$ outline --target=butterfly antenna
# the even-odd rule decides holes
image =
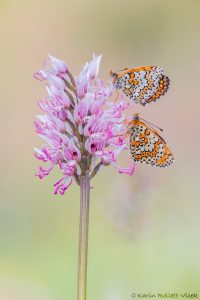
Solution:
[[[126,68],[118,70],[116,71],[119,72],[128,70],[127,66]]]
[[[164,131],[163,129],[154,124],[150,122],[145,120],[146,119],[141,118],[140,119],[144,121],[148,124],[151,125],[156,128],[160,130],[161,132]]]

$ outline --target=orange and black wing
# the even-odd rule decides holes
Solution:
[[[137,122],[137,124],[133,125],[132,132],[130,136],[130,151],[134,161],[154,165],[152,166],[163,167],[168,166],[172,164],[174,160],[173,156],[170,150],[167,146],[164,140],[154,131],[150,128],[143,122]]]
[[[135,103],[139,103],[144,106],[148,104],[157,100],[166,93],[170,85],[170,81],[167,76],[163,74],[163,69],[158,66],[144,66],[138,68],[130,69],[126,69],[120,74],[116,74],[114,81],[113,81],[116,88],[122,91],[128,98],[132,99]]]

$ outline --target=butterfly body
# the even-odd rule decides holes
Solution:
[[[153,129],[144,122],[142,122],[138,115],[139,114],[135,114],[131,120],[128,125],[128,133],[130,136],[130,151],[134,161],[138,162],[145,163],[159,167],[163,167],[168,166],[173,163],[174,159],[172,154],[166,143],[163,138],[159,135],[157,131]]]
[[[145,66],[147,67],[142,67],[131,69],[125,69],[120,73],[113,73],[111,70],[111,75],[114,87],[119,90],[124,94],[130,99],[134,101],[135,103],[139,103],[144,106],[147,104],[155,101],[165,94],[169,88],[170,82],[169,78],[163,74],[163,68],[156,66]]]

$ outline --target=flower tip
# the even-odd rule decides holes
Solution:
[[[64,74],[66,74],[68,72],[68,68],[65,62],[49,54],[48,53],[48,57],[50,61],[55,69],[57,73]]]
[[[33,77],[37,80],[43,81],[44,80],[47,78],[46,73],[42,70],[38,71],[33,74]]]
[[[92,57],[93,57],[91,61],[88,66],[89,76],[89,77],[91,80],[97,78],[99,72],[99,68],[102,56],[103,55],[97,55],[94,53],[93,52]]]
[[[98,54],[100,55],[94,53],[93,51],[92,55],[93,59],[99,59],[99,61],[102,57],[102,54]]]

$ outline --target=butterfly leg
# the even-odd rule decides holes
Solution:
[[[119,91],[116,91],[117,94],[115,99],[114,102],[116,103],[118,100],[120,95]]]

